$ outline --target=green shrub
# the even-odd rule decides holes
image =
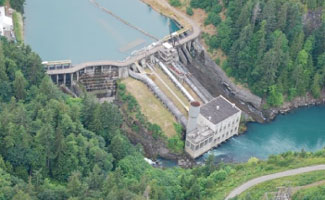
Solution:
[[[214,12],[210,12],[209,11],[208,16],[205,20],[204,24],[206,25],[213,24],[214,26],[218,26],[221,21],[222,21],[220,16],[218,16],[220,15]]]
[[[217,182],[225,180],[227,176],[227,172],[225,170],[221,169],[221,170],[213,172],[211,175],[211,176],[215,182]]]
[[[220,65],[220,58],[216,58],[218,59],[215,59],[215,63],[218,65]]]
[[[180,7],[181,5],[181,4],[180,0],[169,0],[170,5],[171,5],[175,7]]]
[[[184,148],[184,142],[185,141],[181,140],[180,136],[176,135],[177,136],[173,136],[173,137],[168,139],[168,147],[172,152],[177,153],[182,153]]]
[[[215,13],[220,13],[221,12],[223,8],[222,5],[218,4],[216,4],[212,7],[211,11]]]
[[[190,7],[187,7],[186,9],[186,13],[191,16],[194,14],[193,11],[194,10]]]

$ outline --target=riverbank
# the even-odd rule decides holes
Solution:
[[[301,107],[312,106],[321,105],[325,104],[325,89],[323,89],[321,93],[319,98],[315,98],[309,93],[306,94],[306,96],[298,97],[297,97],[291,101],[287,102],[286,102],[281,106],[277,108],[269,108],[263,111],[263,113],[269,122],[275,119],[277,115],[282,114],[286,114],[291,112],[292,111]]]

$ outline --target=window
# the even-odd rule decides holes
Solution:
[[[204,142],[200,143],[200,147],[201,149],[204,145]]]
[[[220,137],[218,137],[218,140],[220,140]]]
[[[239,118],[237,118],[236,122],[240,121],[239,120]]]
[[[199,146],[200,145],[196,145],[195,148],[195,150],[198,150]]]
[[[191,149],[193,152],[194,148],[194,145],[192,143],[191,145]]]
[[[212,141],[212,137],[209,138],[209,143],[213,142]]]
[[[205,146],[208,142],[208,140],[205,140],[204,144]]]
[[[186,146],[189,147],[190,145],[190,144],[187,140],[186,142]]]
[[[230,127],[230,123],[228,123],[228,129]]]

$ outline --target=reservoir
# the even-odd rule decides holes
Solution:
[[[289,151],[300,151],[303,149],[306,151],[316,151],[325,147],[325,106],[317,106],[313,107],[306,107],[295,110],[285,115],[280,115],[273,121],[267,124],[249,123],[248,126],[248,131],[241,135],[230,139],[228,141],[217,148],[203,155],[199,160],[200,161],[204,160],[211,154],[216,155],[217,161],[232,162],[245,162],[251,157],[256,157],[260,159],[266,159],[269,155],[278,154]]]
[[[75,64],[83,62],[105,60],[123,60],[133,52],[151,44],[155,40],[128,26],[97,7],[89,0],[27,0],[25,7],[25,43],[29,44],[43,59],[48,61],[69,59]],[[99,5],[117,15],[124,20],[137,27],[160,39],[174,31],[179,30],[175,22],[166,17],[161,15],[145,4],[138,0],[121,0],[117,1],[109,0],[95,0]]]

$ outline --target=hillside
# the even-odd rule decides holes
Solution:
[[[44,73],[39,56],[31,51],[29,47],[16,44],[2,39],[0,45],[0,174],[0,199],[57,199],[144,199],[148,198],[154,199],[223,199],[231,189],[250,179],[258,176],[288,169],[325,162],[325,155],[324,150],[313,153],[287,153],[277,156],[272,156],[268,161],[260,161],[252,158],[248,163],[236,164],[224,164],[214,165],[213,156],[209,158],[205,166],[198,166],[191,169],[172,168],[165,170],[153,167],[146,163],[143,158],[141,145],[133,146],[125,136],[125,130],[136,130],[132,127],[127,128],[119,108],[115,105],[106,103],[99,104],[87,95],[82,98],[72,98],[62,93]],[[132,105],[129,101],[126,107],[132,110]],[[127,100],[132,98],[121,93]]]
[[[223,68],[229,76],[234,77],[236,81],[248,87],[256,94],[264,98],[269,106],[278,106],[282,105],[284,101],[290,101],[298,96],[304,96],[308,93],[312,94],[314,98],[320,97],[325,84],[325,32],[324,1],[313,0],[311,1],[300,1],[292,0],[288,1],[278,0],[225,0],[221,1],[217,0],[191,0],[189,5],[188,10],[199,8],[205,10],[207,16],[204,22],[207,25],[211,24],[216,27],[218,33],[214,34],[205,33],[204,38],[211,51],[223,51],[226,55],[228,59],[221,63],[219,62],[225,59],[219,57],[216,61],[221,64]]]

